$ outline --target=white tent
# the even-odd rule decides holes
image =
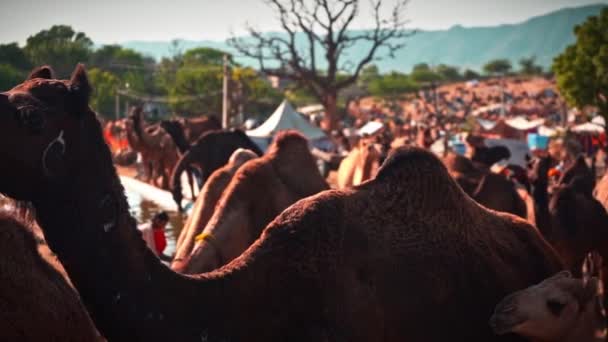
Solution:
[[[314,144],[314,140],[319,140],[327,137],[324,131],[310,123],[306,119],[296,112],[292,105],[286,100],[284,100],[271,116],[262,124],[258,127],[252,130],[247,131],[246,134],[264,150],[269,145],[272,138],[279,131],[292,129],[300,132]]]
[[[604,132],[604,127],[601,126],[593,123],[587,122],[588,123],[581,124],[576,126],[572,128],[572,132],[573,131],[577,133],[585,133],[600,134]]]
[[[525,131],[538,128],[539,127],[544,124],[545,119],[538,119],[530,121],[525,118],[526,117],[519,116],[512,119],[506,120],[506,124],[510,126],[519,130],[523,130]]]

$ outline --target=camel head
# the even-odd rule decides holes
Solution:
[[[605,337],[605,317],[602,305],[603,297],[603,286],[597,277],[574,279],[569,271],[563,271],[545,280],[538,284],[512,294],[503,299],[496,307],[493,315],[490,320],[490,324],[495,333],[499,334],[514,333],[533,340],[552,341],[594,341],[593,337]]]
[[[54,80],[51,67],[45,66],[35,69],[24,82],[7,91],[0,94],[0,147],[0,159],[5,166],[0,172],[0,191],[18,200],[33,200],[40,192],[40,188],[50,184],[65,181],[71,166],[77,166],[80,150],[79,142],[84,140],[85,125],[94,123],[99,126],[95,115],[89,108],[88,104],[91,88],[83,65],[78,65],[69,80]]]

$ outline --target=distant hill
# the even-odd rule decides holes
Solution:
[[[468,28],[460,26],[455,26],[447,30],[431,31],[420,31],[406,40],[406,47],[397,52],[394,59],[384,58],[376,63],[381,71],[395,71],[409,72],[415,64],[425,62],[434,65],[442,63],[480,70],[487,61],[498,58],[509,58],[517,68],[517,61],[525,57],[536,56],[537,62],[545,68],[549,68],[554,57],[563,51],[565,47],[573,43],[575,38],[573,32],[574,27],[583,22],[590,16],[598,14],[605,5],[597,5],[562,9],[548,14],[532,18],[519,24]],[[171,42],[160,42],[128,41],[122,45],[159,59],[171,55]],[[231,52],[232,50],[224,41],[181,41],[180,49],[184,50],[204,46]],[[366,46],[361,44],[351,48],[347,53],[354,59],[360,58],[366,51]],[[236,58],[242,64],[258,67],[254,61]],[[303,37],[299,37],[303,43]]]

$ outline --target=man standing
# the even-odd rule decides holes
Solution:
[[[150,223],[143,224],[138,227],[142,234],[142,236],[148,247],[153,251],[155,255],[162,256],[163,252],[166,247],[167,243],[165,235],[165,227],[169,221],[169,217],[167,213],[162,211],[155,215]]]

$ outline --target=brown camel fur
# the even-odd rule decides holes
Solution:
[[[234,152],[229,161],[225,166],[217,170],[211,175],[201,191],[201,196],[196,200],[191,214],[186,221],[177,241],[175,257],[171,265],[172,269],[179,272],[183,272],[186,265],[184,261],[188,260],[195,243],[195,239],[203,230],[211,217],[222,194],[229,184],[233,176],[240,167],[246,162],[257,157],[255,153],[250,150],[239,149]]]
[[[537,285],[532,286],[509,295],[497,305],[495,312],[491,319],[490,324],[496,333],[501,334],[512,332],[527,337],[533,341],[554,342],[595,342],[606,341],[606,316],[603,304],[603,285],[601,281],[601,276],[592,276],[588,274],[584,274],[582,279],[574,279],[569,271],[563,271]],[[602,268],[601,263],[593,266],[594,260],[601,260],[598,254],[587,256],[585,263],[584,272],[588,270],[590,265],[598,270]]]
[[[195,245],[189,258],[184,261],[183,273],[192,274],[210,271],[222,266],[238,256],[250,246],[261,234],[266,225],[286,208],[301,199],[330,188],[320,174],[313,156],[310,152],[307,139],[296,131],[283,131],[278,133],[265,155],[246,163],[238,170],[221,196],[212,215]]]
[[[147,148],[140,137],[136,134],[133,121],[129,118],[124,119],[125,132],[127,140],[131,149],[141,155],[141,160],[144,170],[144,181],[150,183],[160,175],[157,173],[157,169],[154,164],[153,154],[151,150]],[[146,130],[152,131],[156,131],[158,127],[147,127]],[[136,107],[134,107],[130,110],[133,112]]]
[[[155,176],[152,181],[155,186],[159,186],[164,189],[169,189],[169,182],[172,170],[177,162],[178,157],[176,147],[171,137],[160,126],[155,130],[146,130],[146,126],[144,122],[143,113],[140,107],[136,107],[132,112],[130,117],[133,129],[141,144],[140,147],[144,149],[156,173],[161,177],[161,181],[160,186],[158,180]]]
[[[555,186],[550,187],[547,173],[552,162],[551,157],[545,157],[534,161],[530,177],[533,189],[532,193],[535,203],[535,209],[536,225],[546,239],[550,242],[561,257],[567,268],[577,275],[581,264],[587,254],[593,250],[597,250],[604,259],[608,259],[608,214],[603,206],[592,195],[592,179],[591,174],[584,161],[580,158],[576,161],[565,171],[560,180]]]
[[[597,200],[608,210],[608,171],[597,184],[594,191],[594,195]]]
[[[129,212],[128,204],[97,120],[87,103],[91,90],[84,67],[78,66],[69,81],[34,78],[0,95],[0,158],[9,166],[0,168],[0,191],[18,200],[32,202],[38,221],[52,250],[56,252],[100,331],[111,341],[389,341],[520,341],[516,336],[495,336],[486,322],[497,302],[506,295],[539,282],[563,267],[549,246],[528,223],[513,216],[486,210],[463,193],[435,156],[423,150],[398,150],[388,158],[374,180],[345,191],[327,191],[296,203],[279,215],[248,250],[221,270],[188,278],[171,271],[147,248]],[[274,191],[264,187],[260,192]]]
[[[205,133],[192,145],[188,151],[183,154],[173,169],[171,179],[171,192],[176,203],[181,212],[182,193],[181,176],[184,171],[190,168],[196,168],[200,171],[203,185],[211,174],[216,170],[225,165],[234,151],[240,148],[251,150],[260,156],[263,154],[257,145],[241,130],[224,130],[220,131],[213,131]]]
[[[179,120],[165,120],[160,123],[160,125],[169,135],[172,139],[178,150],[180,158],[189,150],[191,146],[184,132],[184,128],[182,124]],[[190,168],[186,171],[188,182],[190,187],[191,193],[191,198],[194,199],[196,198],[194,187],[193,172],[197,172],[194,168]]]
[[[342,189],[360,184],[374,177],[379,167],[380,152],[373,142],[368,139],[361,139],[356,147],[351,150],[347,157],[342,160],[338,169],[338,188]]]
[[[453,153],[449,153],[443,160],[449,172],[466,193],[479,203],[490,209],[511,213],[523,218],[527,218],[527,210],[525,202],[518,193],[513,183],[506,179],[504,176],[492,173],[488,170],[478,168],[467,158]]]
[[[99,340],[98,334],[76,292],[55,268],[48,263],[39,253],[36,239],[28,226],[6,211],[0,211],[0,341],[94,341]]]

